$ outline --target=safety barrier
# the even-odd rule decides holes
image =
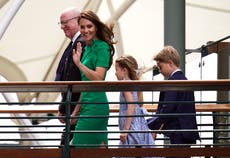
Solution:
[[[229,136],[229,125],[227,122],[224,124],[220,124],[218,129],[199,129],[199,132],[209,132],[213,133],[218,132],[222,132],[227,133],[228,137],[220,138],[221,142],[206,143],[199,143],[191,148],[165,148],[164,144],[157,144],[155,148],[118,148],[115,146],[109,146],[105,149],[98,149],[86,148],[84,149],[70,148],[67,143],[63,148],[57,148],[60,146],[50,145],[22,145],[18,144],[14,145],[7,145],[1,144],[0,155],[4,155],[4,157],[12,157],[12,152],[14,158],[21,157],[25,158],[28,157],[50,157],[48,158],[57,157],[74,157],[75,154],[79,157],[110,157],[133,156],[202,156],[230,156],[228,150],[230,149]],[[5,93],[14,92],[18,93],[39,92],[68,92],[70,95],[72,92],[91,91],[100,91],[115,92],[128,90],[137,91],[148,91],[177,90],[181,91],[185,90],[204,91],[229,91],[230,87],[230,80],[207,80],[205,81],[138,81],[130,82],[126,81],[122,82],[117,81],[113,82],[66,82],[12,82],[0,83],[0,92]],[[213,116],[217,115],[221,117],[229,117],[230,106],[228,98],[227,100],[202,102],[203,101],[196,102],[197,116]],[[40,104],[58,104],[56,103],[29,103],[31,104],[39,104],[30,109],[29,105],[27,109],[25,101],[24,103],[10,103],[11,105],[20,104],[15,110],[14,106],[6,109],[1,108],[1,104],[10,104],[8,103],[0,103],[0,113],[12,113],[16,114],[27,113],[56,113],[56,107],[54,108],[50,105],[49,108],[44,108],[44,105],[38,105]],[[57,119],[58,117],[54,116],[32,117],[27,115],[24,117],[1,117],[0,119]],[[7,130],[0,133],[24,133],[28,134],[33,133],[44,133],[48,134],[53,133],[59,133],[63,131],[12,131],[7,131]],[[146,103],[145,107],[150,112],[155,112],[157,102],[152,102],[153,104]],[[119,110],[118,105],[113,102],[110,111],[115,113]],[[18,138],[11,141],[34,141],[35,139],[30,140],[27,138]],[[58,141],[59,137],[54,139],[38,139],[41,141]],[[30,126],[16,126],[19,128],[36,128],[34,124]],[[50,127],[57,128],[57,125],[39,125],[39,127]],[[199,126],[214,126],[209,124],[199,124]],[[119,133],[119,131],[107,131],[111,133]],[[1,126],[0,128],[8,128],[11,126]],[[200,113],[198,112],[215,112],[213,113]],[[117,138],[111,138],[113,139],[117,142]],[[209,137],[204,139],[214,139]],[[163,141],[168,139],[162,138]],[[6,137],[4,141],[8,141]],[[111,126],[118,126],[114,124]],[[69,117],[66,118],[68,121]]]

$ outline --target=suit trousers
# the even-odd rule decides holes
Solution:
[[[65,144],[66,134],[65,132],[63,133],[62,133],[60,145],[64,145]],[[73,137],[73,133],[70,133],[69,138],[69,143],[71,141]],[[77,125],[71,125],[70,128],[71,131],[75,130],[75,126]],[[66,127],[65,129],[62,130],[64,131],[66,131]]]
[[[192,140],[184,138],[182,134],[178,132],[179,133],[172,133],[170,136],[170,143],[173,144],[185,144],[183,147],[183,145],[177,146],[175,147],[183,148],[187,148],[185,147],[189,148],[191,146],[186,144],[196,144],[196,140]],[[181,155],[180,157],[166,157],[169,158],[190,158],[190,156],[185,156]],[[171,146],[174,147],[176,146]]]

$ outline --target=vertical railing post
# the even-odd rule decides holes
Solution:
[[[66,114],[65,119],[65,135],[64,146],[62,150],[62,158],[70,158],[70,148],[69,144],[70,134],[70,108],[71,101],[72,91],[72,86],[70,86],[72,85],[68,86],[67,95],[65,103]]]

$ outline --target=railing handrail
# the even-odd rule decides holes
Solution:
[[[166,90],[193,91],[230,91],[230,80],[170,80],[164,81],[95,81],[83,82],[79,81],[57,82],[53,81],[47,82],[0,82],[0,92],[6,93],[11,92],[62,92],[66,92],[72,90],[72,92],[91,91],[104,91],[108,92],[123,91],[162,91]],[[137,156],[144,156],[139,154],[140,152],[145,154],[154,151],[158,153],[157,150],[161,150],[161,156],[178,156],[178,151],[180,155],[185,151],[185,155],[193,156],[223,156],[228,155],[229,146],[217,146],[209,147],[201,145],[199,148],[193,147],[195,148],[158,148],[150,149],[152,148],[140,149],[139,148],[133,149],[125,149],[121,148],[117,149],[110,148],[106,149],[95,149],[97,150],[89,149],[84,149],[84,153],[82,149],[70,149],[70,156],[77,151],[78,157],[81,150],[83,155],[93,151],[94,156],[96,152],[100,153],[106,153],[107,156],[113,154],[115,150],[119,153],[114,155],[115,156],[123,155],[124,156],[129,156],[126,154],[131,154]],[[198,104],[196,106],[197,110],[203,106],[203,111],[205,106],[207,105],[206,110],[212,111],[216,110],[221,106],[222,110],[229,110],[230,104]],[[60,157],[60,153],[65,153],[59,149],[45,149],[48,153],[49,157],[49,150],[57,151],[59,154],[53,157]],[[156,109],[156,105],[144,105],[153,113]],[[27,152],[33,154],[39,150],[31,149],[26,149],[25,153]],[[110,109],[118,112],[118,108],[114,106]],[[23,153],[24,148],[20,149],[20,153]],[[44,150],[40,150],[39,154],[45,152]],[[5,152],[8,152],[12,149],[9,145],[9,150]],[[0,153],[4,152],[4,148]],[[69,151],[67,149],[64,151]],[[218,150],[218,153],[215,151]],[[201,153],[205,151],[205,153]]]
[[[27,105],[21,105],[16,107],[14,106],[0,106],[0,113],[30,113],[57,113],[58,111],[58,110],[57,106],[48,105],[50,106],[42,105],[29,106]],[[230,112],[230,104],[196,104],[196,112]],[[149,112],[156,112],[157,106],[156,104],[152,105],[146,104],[142,106]],[[111,113],[115,113],[119,112],[119,105],[110,105],[110,111]]]
[[[139,91],[137,90],[148,91],[162,91],[166,90],[170,91],[179,90],[183,91],[184,90],[188,91],[189,90],[199,91],[218,90],[230,90],[230,80],[226,79],[219,80],[175,80],[153,81],[63,81],[29,82],[0,82],[0,92],[67,92],[68,88],[71,87],[73,92],[90,91],[98,91],[102,90],[108,92],[132,90]]]

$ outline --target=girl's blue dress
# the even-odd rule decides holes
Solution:
[[[154,145],[154,140],[151,133],[149,132],[135,133],[128,133],[127,139],[125,143],[124,143],[120,141],[120,145],[123,145],[120,147],[127,147],[131,148],[136,147],[147,147],[149,148],[150,146],[144,146],[146,145]],[[144,116],[134,117],[133,117],[130,128],[128,129],[131,131],[140,131],[138,130],[148,131],[149,129],[147,125],[147,123],[144,117],[145,112],[144,112],[143,108],[140,107],[138,103],[137,105],[138,99],[138,93],[136,92],[132,92],[133,97],[134,101],[135,111],[134,115],[142,115]],[[127,107],[126,101],[125,100],[124,95],[121,91],[120,96],[120,108],[119,115],[125,116],[126,115]],[[126,117],[119,117],[119,129],[121,130],[125,129],[124,128]],[[133,147],[132,145],[133,143]],[[154,146],[151,146],[152,147]]]

